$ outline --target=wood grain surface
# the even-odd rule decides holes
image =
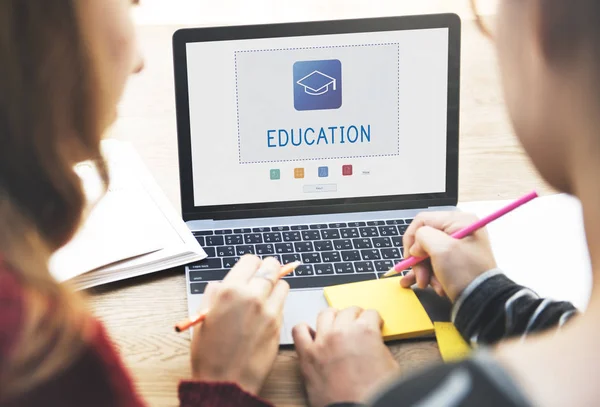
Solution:
[[[88,293],[90,305],[97,316],[103,320],[131,371],[140,392],[150,406],[177,406],[177,382],[190,377],[189,356],[190,340],[188,334],[175,334],[173,324],[186,316],[186,294],[183,268],[178,268],[160,273],[102,287]],[[514,198],[535,187],[542,193],[550,192],[531,165],[514,135],[505,111],[497,71],[493,44],[480,35],[472,21],[463,21],[461,93],[460,173],[459,200],[464,201]],[[111,130],[110,136],[132,142],[172,203],[179,210],[178,166],[171,47],[171,35],[180,26],[170,25],[144,25],[139,27],[139,40],[146,59],[146,70],[130,81],[121,104],[119,120]],[[298,369],[295,352],[290,349],[282,349],[262,395],[279,406],[305,406],[306,402]],[[397,342],[390,347],[401,365],[401,374],[441,360],[436,343],[430,340]],[[422,166],[428,165],[424,156]]]

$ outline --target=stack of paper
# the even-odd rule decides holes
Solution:
[[[200,260],[207,256],[180,217],[159,188],[130,143],[113,140],[105,140],[102,145],[104,155],[108,163],[111,180],[109,190],[93,208],[73,240],[54,254],[49,265],[52,275],[60,282],[69,281],[79,290],[158,271]],[[98,192],[98,178],[94,166],[83,164],[77,167],[88,195],[93,198]]]

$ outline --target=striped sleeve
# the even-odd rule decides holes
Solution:
[[[500,270],[494,269],[483,274],[473,281],[464,291],[455,302],[452,313],[452,320],[463,337],[473,345],[486,345],[493,344],[503,339],[513,337],[520,337],[525,338],[528,334],[549,329],[558,329],[579,311],[570,303],[541,298],[533,291],[517,284],[504,275]]]

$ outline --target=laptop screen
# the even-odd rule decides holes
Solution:
[[[195,207],[400,195],[445,193],[446,187],[449,28],[429,28],[409,30],[196,42],[186,43],[193,200]]]

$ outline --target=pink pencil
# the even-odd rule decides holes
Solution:
[[[450,236],[457,239],[461,239],[484,227],[493,221],[534,199],[538,197],[537,193],[533,191],[503,208],[495,212],[465,228],[454,233]],[[397,263],[391,270],[386,273],[383,277],[388,277],[399,273],[425,260],[428,257],[417,257],[411,256]]]

